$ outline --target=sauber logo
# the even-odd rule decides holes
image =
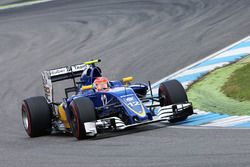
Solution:
[[[62,68],[60,69],[51,70],[50,72],[51,76],[54,76],[64,74],[68,72],[68,69],[66,68]]]

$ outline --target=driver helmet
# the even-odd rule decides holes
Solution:
[[[109,80],[105,77],[97,77],[94,81],[94,85],[97,91],[107,91],[109,88],[109,83],[108,85]]]

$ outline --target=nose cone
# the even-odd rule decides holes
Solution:
[[[134,95],[128,95],[124,97],[122,97],[122,98],[124,105],[133,113],[140,117],[145,117],[146,115],[145,109],[143,105],[138,98]]]

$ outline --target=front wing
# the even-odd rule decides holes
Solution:
[[[191,103],[187,103],[185,104],[177,104],[161,107],[159,109],[156,115],[156,116],[153,117],[153,120],[149,120],[141,122],[136,123],[134,124],[126,125],[120,118],[116,117],[111,117],[99,120],[98,120],[94,123],[95,122],[89,123],[84,123],[89,126],[85,126],[85,131],[88,132],[89,136],[93,136],[97,134],[98,130],[112,129],[115,130],[122,130],[127,129],[133,127],[149,124],[159,122],[165,121],[169,121],[169,120],[182,117],[186,117],[193,114],[193,110],[192,105]]]

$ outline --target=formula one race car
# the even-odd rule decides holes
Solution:
[[[133,77],[129,77],[118,80],[110,81],[106,78],[102,76],[102,71],[96,64],[102,60],[93,60],[85,63],[50,70],[42,72],[43,82],[45,97],[41,96],[33,97],[23,100],[21,111],[23,124],[27,134],[31,137],[46,135],[57,132],[62,133],[72,133],[77,139],[81,139],[97,135],[97,133],[102,132],[107,129],[118,130],[122,130],[130,127],[152,123],[162,121],[166,121],[173,123],[185,120],[189,115],[193,114],[193,109],[192,104],[188,101],[186,93],[181,84],[176,80],[171,80],[161,83],[159,89],[157,97],[153,97],[150,81],[148,85],[143,83],[137,84],[132,84]],[[62,102],[55,102],[54,99],[52,83],[69,79],[73,79],[73,87],[65,88],[65,98],[62,99]],[[80,77],[81,79],[75,80]]]

